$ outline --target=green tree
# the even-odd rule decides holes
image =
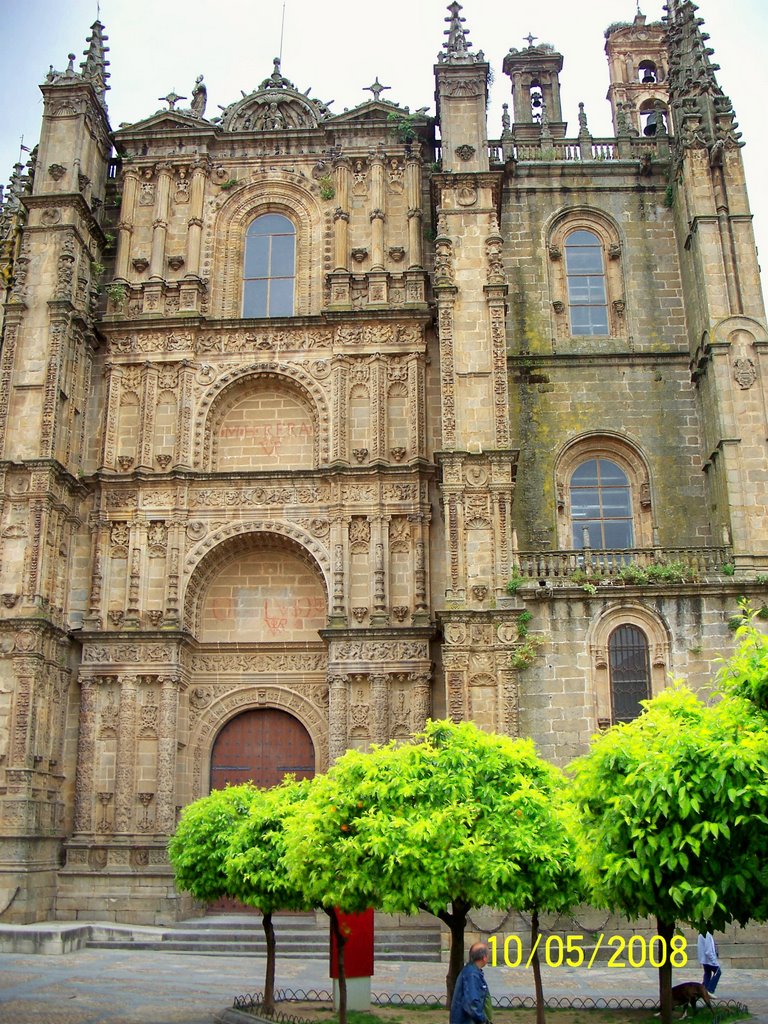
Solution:
[[[717,676],[717,681],[722,691],[739,695],[749,700],[763,713],[768,712],[768,636],[757,628],[756,621],[760,612],[754,611],[748,601],[741,601],[740,605],[742,620],[735,633],[738,645],[732,656],[726,660]]]
[[[286,811],[305,796],[306,785],[289,779],[272,789],[262,790],[249,783],[218,790],[188,806],[169,845],[169,857],[174,868],[177,886],[206,901],[228,896],[261,910],[267,950],[264,989],[264,1009],[273,1013],[276,945],[272,916],[277,909],[304,909],[308,906],[299,887],[288,879],[283,859],[285,848],[283,821]]]
[[[732,921],[765,920],[768,915],[768,867],[764,853],[768,836],[768,735],[764,720],[746,700],[728,696],[709,707],[687,688],[677,685],[645,703],[644,712],[631,723],[614,727],[594,739],[589,753],[574,763],[574,795],[581,827],[580,860],[593,892],[592,901],[632,917],[656,917],[659,934],[669,950],[679,921],[703,930],[719,930]],[[668,957],[659,972],[662,1019],[671,1020],[671,961]]]
[[[579,900],[573,838],[562,805],[564,781],[558,770],[538,757],[532,742],[485,733],[471,723],[456,724],[430,721],[418,742],[347,752],[326,775],[313,780],[310,795],[300,814],[292,814],[286,824],[288,869],[309,887],[311,898],[323,906],[357,912],[371,905],[386,912],[415,913],[424,909],[440,918],[450,928],[452,940],[447,986],[449,1000],[464,959],[464,934],[468,912],[473,906],[512,907],[532,912],[563,909]]]

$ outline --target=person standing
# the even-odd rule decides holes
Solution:
[[[718,958],[716,945],[712,934],[708,931],[705,935],[699,934],[697,940],[697,946],[698,958],[703,968],[704,973],[703,982],[704,986],[710,994],[714,993],[722,973]]]
[[[456,981],[450,1008],[450,1024],[491,1024],[491,998],[483,970],[488,961],[488,949],[484,943],[475,943],[470,947],[468,963],[464,966]]]

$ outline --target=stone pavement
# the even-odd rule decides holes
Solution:
[[[0,1024],[212,1024],[214,1014],[231,1005],[233,996],[261,989],[265,961],[253,958],[137,951],[86,949],[65,955],[4,954],[0,959]],[[596,998],[654,998],[658,987],[654,969],[610,969],[603,967],[590,970],[569,968],[543,969],[545,994],[551,998],[586,996]],[[381,964],[373,981],[373,992],[439,993],[444,989],[445,964]],[[753,1014],[750,1024],[768,1024],[768,970],[725,970],[718,989],[718,996],[746,1003]],[[320,961],[277,960],[277,986],[289,988],[329,988],[327,965]],[[533,994],[531,971],[487,967],[488,982],[494,995],[510,994],[519,995]],[[675,972],[675,981],[700,980],[698,965]]]

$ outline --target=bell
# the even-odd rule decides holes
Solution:
[[[537,92],[532,94],[532,99],[531,104],[534,109],[540,108],[542,105],[542,98],[540,93]]]
[[[644,131],[644,135],[649,137],[656,136],[658,120],[659,115],[655,112],[651,112],[648,117]]]
[[[642,84],[653,84],[656,82],[656,78],[650,70],[646,70],[644,76],[642,80]]]

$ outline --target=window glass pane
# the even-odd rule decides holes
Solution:
[[[603,273],[603,268],[601,248],[571,247],[566,247],[566,265],[568,273]]]
[[[272,239],[270,276],[279,277],[292,276],[294,272],[294,237],[290,235],[274,235]]]
[[[572,485],[596,485],[598,480],[597,469],[597,459],[590,459],[581,464],[574,472],[571,478]]]
[[[266,277],[268,273],[268,262],[269,238],[262,236],[253,236],[247,239],[245,262],[245,278]]]
[[[605,305],[605,299],[604,280],[600,277],[585,277],[568,278],[569,300],[571,304],[582,304]]]
[[[578,516],[582,518],[600,518],[600,496],[598,490],[584,489],[575,489],[572,493],[572,513],[574,517]]]
[[[244,290],[243,317],[267,317],[267,283],[266,279],[245,281]]]
[[[267,214],[259,217],[251,224],[248,230],[248,236],[281,233],[294,233],[294,227],[290,220],[284,216],[277,214]]]
[[[294,283],[293,278],[285,278],[275,279],[273,278],[270,282],[269,316],[289,316],[293,315],[293,293]]]
[[[566,239],[566,246],[576,245],[601,246],[600,238],[593,232],[583,229],[571,232]]]
[[[608,319],[606,307],[584,305],[584,306],[570,306],[571,322],[571,334],[576,335],[608,335]]]
[[[599,460],[600,479],[605,484],[620,484],[628,487],[628,480],[626,475],[620,466],[610,460],[604,459]]]
[[[598,549],[604,547],[602,533],[599,522],[588,520],[573,522],[573,548],[579,550],[584,546],[583,542],[584,530],[586,526],[589,535],[590,547]]]
[[[632,547],[632,525],[631,521],[606,521],[603,523],[604,531],[605,547],[610,548],[620,548],[622,549]]]

